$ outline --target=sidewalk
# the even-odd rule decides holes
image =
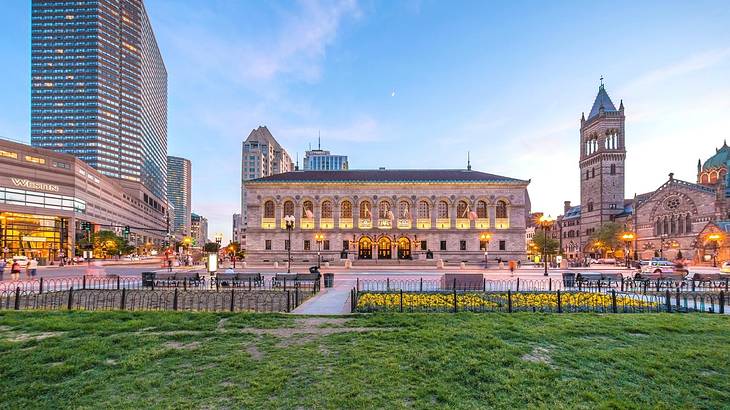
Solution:
[[[355,280],[341,280],[335,282],[334,288],[323,288],[323,290],[292,311],[293,314],[306,315],[339,315],[351,313],[350,306],[350,292],[355,286]]]

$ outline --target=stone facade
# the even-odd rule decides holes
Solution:
[[[247,258],[255,261],[286,262],[289,233],[285,227],[284,216],[295,215],[296,221],[291,236],[293,262],[316,263],[318,248],[324,260],[339,263],[342,259],[365,260],[399,260],[404,263],[427,258],[430,250],[434,258],[452,262],[466,261],[481,262],[485,257],[480,235],[488,233],[492,236],[487,248],[489,259],[521,260],[525,258],[525,230],[530,204],[526,181],[492,175],[470,170],[430,170],[396,171],[375,170],[371,171],[297,171],[245,182],[249,197],[247,208],[249,216],[247,249]],[[316,243],[315,234],[324,235],[321,243]]]

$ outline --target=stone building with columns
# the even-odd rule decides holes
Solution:
[[[432,258],[452,262],[481,262],[485,259],[521,260],[525,259],[525,238],[526,220],[530,213],[530,201],[527,189],[528,181],[469,170],[385,170],[294,171],[246,181],[245,187],[249,194],[247,203],[248,223],[247,260],[286,263],[290,236],[293,263],[316,263],[319,251],[323,261],[338,263],[351,258],[356,264],[381,263],[408,263]],[[296,218],[292,232],[287,231],[284,218],[290,214]],[[321,234],[322,240],[317,242],[314,234]]]

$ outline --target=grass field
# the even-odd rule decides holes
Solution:
[[[381,314],[342,318],[298,318],[284,315],[98,312],[5,312],[0,312],[0,408],[56,408],[63,407],[138,408],[161,407],[188,408],[512,408],[726,408],[730,406],[730,317],[696,314],[563,314]]]

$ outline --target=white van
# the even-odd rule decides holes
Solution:
[[[27,256],[21,255],[16,255],[18,256],[13,256],[12,258],[7,260],[8,266],[12,266],[12,264],[16,262],[18,263],[20,267],[25,267],[28,263],[29,260]]]

